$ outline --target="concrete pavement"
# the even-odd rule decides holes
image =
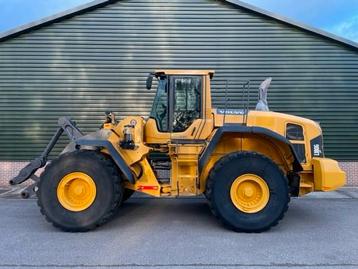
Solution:
[[[131,199],[125,204],[119,214],[113,221],[94,231],[86,233],[64,233],[54,228],[44,220],[37,207],[35,199],[25,200],[0,198],[0,268],[136,268],[301,268],[358,268],[358,202],[356,189],[345,189],[333,194],[313,194],[305,198],[293,199],[286,217],[279,225],[268,232],[259,234],[234,233],[222,227],[210,213],[204,198],[183,199],[151,199],[139,197]]]

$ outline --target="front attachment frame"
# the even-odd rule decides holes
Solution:
[[[29,198],[33,192],[34,194],[36,183],[40,180],[35,174],[37,170],[45,166],[48,160],[48,156],[56,144],[63,133],[65,132],[69,139],[74,142],[78,139],[83,136],[83,134],[76,125],[76,122],[67,117],[62,117],[58,119],[58,128],[56,132],[51,139],[42,153],[23,168],[20,171],[17,176],[16,176],[9,181],[9,185],[17,185],[23,183],[29,179],[33,179],[34,183],[30,185],[24,190],[22,191],[21,196],[24,198]]]

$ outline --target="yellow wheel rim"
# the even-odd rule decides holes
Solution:
[[[76,211],[74,212],[82,211],[86,209],[91,206],[95,199],[96,195],[96,186],[94,180],[88,175],[84,173],[80,172],[72,172],[63,177],[60,182],[57,189],[57,196],[60,203],[63,207],[71,211]]]
[[[235,179],[231,186],[230,193],[231,199],[236,208],[243,212],[248,213],[254,213],[258,212],[264,208],[267,204],[269,200],[270,195],[268,186],[266,182],[260,177],[256,175],[252,174],[245,174],[240,176]]]

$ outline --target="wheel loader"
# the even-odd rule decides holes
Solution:
[[[211,81],[215,71],[205,70],[159,70],[149,74],[146,83],[147,89],[151,89],[153,82],[158,86],[149,118],[129,116],[118,121],[112,112],[106,114],[105,120],[98,131],[84,135],[70,118],[59,118],[59,127],[42,154],[23,168],[17,176],[10,181],[11,185],[20,184],[29,179],[35,180],[22,194],[25,199],[35,191],[41,212],[52,225],[65,231],[80,232],[91,230],[107,222],[118,210],[123,202],[135,192],[143,193],[156,197],[176,197],[204,195],[214,216],[227,228],[240,232],[263,232],[277,224],[283,217],[288,208],[290,197],[301,196],[313,191],[332,191],[344,185],[346,177],[336,161],[324,157],[322,130],[317,122],[301,117],[269,111],[265,94],[270,83],[270,79],[263,82],[260,88],[260,99],[255,110],[245,109],[212,108],[211,91]],[[47,164],[47,157],[63,132],[71,141],[57,158]],[[46,165],[44,171],[39,178],[34,173]]]

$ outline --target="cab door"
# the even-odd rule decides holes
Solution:
[[[200,133],[205,124],[205,119],[203,115],[203,97],[204,88],[203,84],[204,76],[172,76],[169,81],[170,89],[170,99],[171,103],[169,106],[169,128],[171,135],[171,139],[168,146],[169,150],[169,154],[171,161],[171,194],[175,196],[180,196],[197,195],[200,189],[199,182],[199,178],[198,163],[200,154],[205,147],[205,143],[204,139],[200,139]]]
[[[170,160],[171,165],[170,174],[170,191],[172,196],[183,195],[196,195],[200,192],[198,162],[200,154],[205,147],[205,140],[212,131],[213,126],[211,118],[207,120],[205,108],[205,76],[199,75],[173,75],[160,78],[156,97],[152,109],[151,116],[146,125],[146,135],[147,143],[160,144],[167,150],[166,154]]]

